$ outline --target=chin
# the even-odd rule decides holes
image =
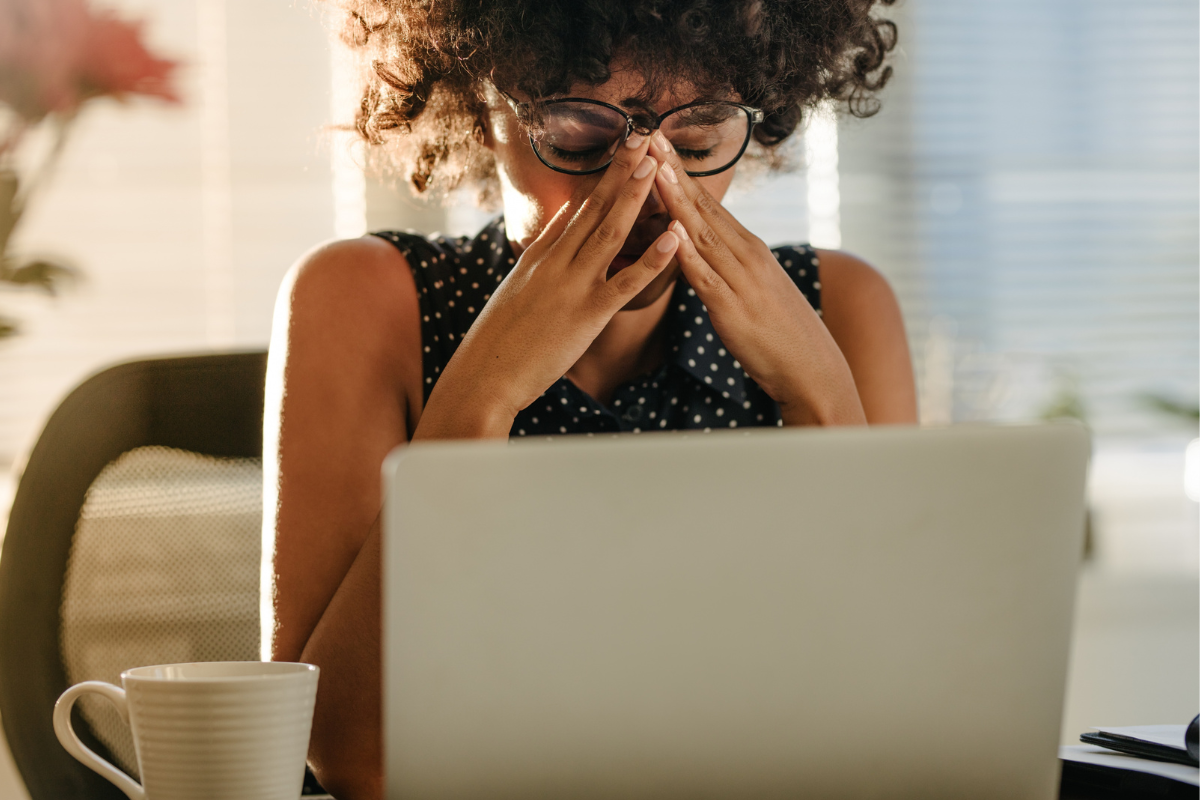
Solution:
[[[666,293],[672,290],[676,281],[679,277],[680,271],[677,261],[673,259],[671,263],[648,285],[623,307],[621,311],[631,311],[644,309],[654,304]]]

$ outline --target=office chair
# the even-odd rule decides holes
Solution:
[[[71,757],[56,740],[51,719],[54,701],[69,685],[89,678],[119,683],[119,672],[132,666],[202,660],[257,660],[259,656],[259,580],[261,545],[261,454],[265,352],[145,360],[118,365],[89,378],[63,401],[48,422],[29,459],[14,500],[0,558],[0,716],[15,762],[33,800],[122,799],[124,794]],[[94,702],[76,705],[74,728],[90,749],[137,776],[132,738],[112,707],[100,698],[85,698]]]

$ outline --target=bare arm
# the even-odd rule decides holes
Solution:
[[[894,294],[884,277],[862,260],[843,252],[822,250],[818,252],[822,289],[823,321],[848,363],[869,424],[915,424],[918,418],[914,376],[902,316]]]
[[[654,160],[645,158],[646,142],[628,143],[594,188],[586,185],[532,244],[472,325],[431,394],[428,412],[422,407],[421,336],[415,283],[403,258],[386,242],[369,238],[327,246],[305,256],[288,277],[279,304],[269,365],[265,435],[266,472],[278,490],[278,503],[268,506],[266,523],[274,532],[275,617],[274,659],[308,661],[322,668],[309,759],[323,785],[343,800],[374,800],[382,797],[380,614],[381,595],[380,466],[388,451],[409,439],[507,437],[515,414],[568,369],[612,316],[668,265],[679,241],[665,233],[637,262],[609,279],[604,273],[627,235],[653,183]]]
[[[406,441],[421,404],[420,334],[415,285],[404,258],[387,242],[368,238],[329,245],[305,256],[292,271],[281,292],[269,362],[267,424],[265,458],[272,459],[278,497],[274,522],[275,628],[272,658],[312,662],[322,668],[309,757],[319,778],[328,789],[343,797],[381,797],[380,695],[380,579],[378,518],[381,502],[379,467],[388,451]]]

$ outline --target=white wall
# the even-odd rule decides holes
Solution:
[[[180,108],[140,101],[124,106],[108,101],[95,102],[81,115],[51,186],[34,204],[17,232],[17,252],[53,254],[82,268],[87,280],[54,302],[38,296],[0,292],[0,309],[23,320],[24,332],[16,339],[0,340],[0,467],[20,459],[61,397],[89,373],[120,360],[149,354],[266,346],[275,291],[285,270],[306,248],[333,235],[329,158],[325,129],[329,119],[329,63],[325,33],[317,12],[303,0],[289,3],[261,0],[128,0],[118,5],[132,17],[146,18],[149,38],[156,50],[186,63],[179,76],[185,103]]]

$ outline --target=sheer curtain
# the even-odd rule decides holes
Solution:
[[[1197,5],[1183,0],[1089,0],[986,2],[979,0],[910,0],[900,14],[902,44],[894,82],[879,118],[843,125],[841,155],[844,244],[889,269],[906,305],[927,415],[939,420],[1030,418],[1072,405],[1101,437],[1149,436],[1184,429],[1147,396],[1188,406],[1196,404],[1198,375],[1198,95]]]

